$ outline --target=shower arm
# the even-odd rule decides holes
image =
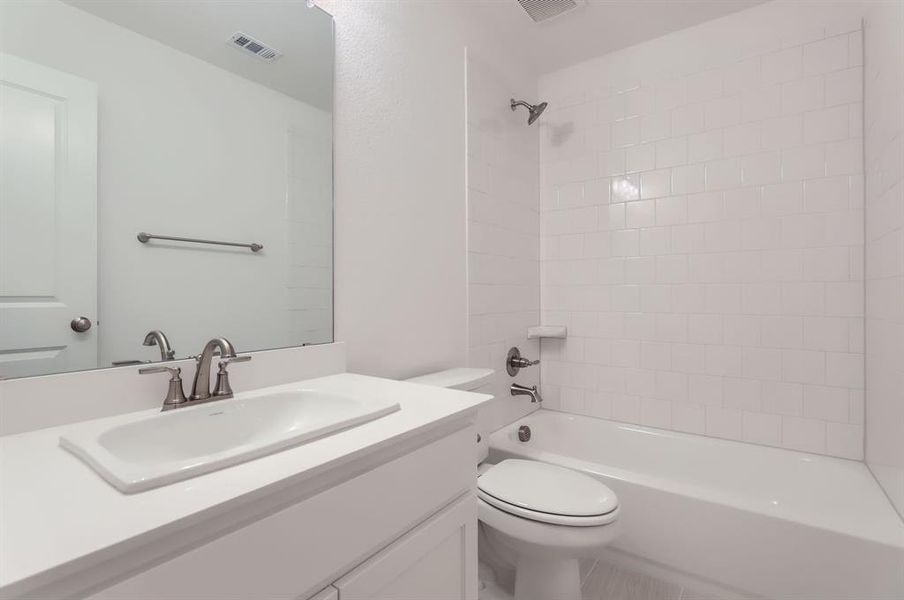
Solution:
[[[529,110],[533,110],[534,106],[524,101],[511,99],[511,110],[514,111],[517,106],[524,106]]]

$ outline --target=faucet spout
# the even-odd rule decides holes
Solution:
[[[513,383],[510,388],[510,392],[512,396],[526,395],[531,397],[531,403],[542,403],[543,400],[536,386],[527,387],[516,383]]]
[[[166,336],[161,330],[152,330],[146,334],[143,343],[144,346],[158,346],[162,361],[174,360],[175,352]]]
[[[193,383],[192,391],[189,397],[190,400],[205,400],[211,398],[210,385],[210,371],[213,357],[215,351],[219,350],[220,357],[225,359],[237,357],[235,351],[231,342],[225,338],[220,337],[209,340],[200,355],[196,357],[197,365]]]

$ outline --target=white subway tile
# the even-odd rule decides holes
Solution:
[[[804,143],[810,144],[841,140],[848,137],[850,132],[849,125],[850,115],[848,106],[842,105],[808,112],[804,113]]]
[[[840,104],[845,104],[861,102],[863,98],[863,74],[862,67],[856,67],[829,74],[825,76],[825,102],[826,106],[832,106]]]
[[[688,433],[705,434],[705,407],[697,404],[678,402],[674,402],[671,407],[672,428],[676,430]]]
[[[705,164],[694,164],[675,167],[671,170],[671,189],[673,194],[686,194],[703,192],[705,189]]]
[[[626,168],[628,173],[652,170],[656,167],[656,145],[652,143],[645,143],[626,148]]]
[[[742,439],[742,411],[735,409],[731,409],[712,406],[706,406],[706,435],[717,437],[737,440]]]
[[[801,384],[782,382],[772,382],[768,381],[764,382],[763,393],[763,408],[766,413],[779,415],[798,416],[802,415],[803,410],[802,407],[803,387]]]
[[[684,106],[674,109],[671,113],[671,128],[672,136],[681,136],[700,132],[706,129],[705,104],[693,104]]]
[[[765,120],[761,125],[762,139],[762,148],[765,150],[772,150],[788,148],[802,144],[803,138],[803,117],[799,114],[792,115]]]
[[[660,141],[655,144],[655,167],[661,169],[685,164],[688,159],[688,145],[687,138],[683,137],[679,137]]]
[[[741,184],[741,164],[739,159],[729,159],[711,162],[706,164],[706,190],[722,190],[727,188],[736,187]]]
[[[797,79],[801,76],[802,70],[802,49],[799,47],[793,47],[781,51],[765,55],[761,57],[761,76],[763,84],[775,84]]]
[[[661,112],[643,116],[641,119],[641,142],[651,142],[668,138],[671,132],[671,114],[668,112]]]
[[[688,136],[688,160],[691,162],[703,162],[716,160],[723,157],[723,134],[722,130],[716,130],[695,134]]]
[[[754,443],[776,446],[781,446],[782,421],[781,417],[774,415],[759,413],[745,412],[743,415],[743,420],[742,424],[744,441]]]
[[[862,354],[857,354],[833,352],[827,352],[826,357],[827,369],[826,384],[840,386],[852,389],[863,389],[864,385],[864,358]]]
[[[782,113],[782,104],[781,87],[777,85],[766,87],[745,92],[742,96],[742,109],[741,118],[743,122],[756,121],[761,121],[765,119],[777,117]]]
[[[723,195],[719,192],[709,192],[705,193],[697,193],[688,195],[687,199],[688,207],[688,221],[696,223],[702,222],[717,221],[723,217],[724,212]]]
[[[688,320],[688,341],[692,343],[701,344],[721,344],[723,339],[723,333],[722,316],[717,314],[691,314]]]
[[[814,453],[825,453],[826,447],[826,427],[825,422],[789,416],[784,416],[782,420],[782,445],[787,448]]]
[[[825,81],[823,77],[808,77],[808,78],[790,81],[782,85],[782,111],[784,115],[796,115],[804,112],[823,108],[825,101]]]
[[[640,199],[640,177],[637,174],[611,178],[610,197],[610,202],[615,203],[632,201]]]
[[[864,263],[870,262],[872,278],[892,278],[904,270],[903,212],[884,209],[892,202],[871,197],[872,254],[864,257],[863,79],[881,81],[882,73],[863,73],[859,20],[850,15],[800,6],[799,15],[737,38],[701,46],[693,53],[675,52],[664,62],[646,43],[587,66],[544,76],[540,82],[553,110],[540,133],[540,243],[532,245],[540,263],[542,319],[569,324],[569,344],[544,347],[544,392],[552,405],[591,415],[861,460],[864,416]],[[506,204],[530,206],[530,184],[490,163],[490,156],[506,155],[505,139],[473,122],[469,127],[470,137],[484,137],[469,146],[469,205],[474,253],[469,253],[472,307],[471,337],[502,357],[509,341],[517,342],[524,323],[506,315],[514,289],[531,280],[530,260],[515,251],[538,226],[526,213],[511,221]],[[876,195],[892,196],[893,183],[904,178],[903,144],[875,168],[886,183]],[[891,144],[894,126],[866,121],[873,131],[866,139]],[[876,304],[875,315],[904,315],[904,310],[887,299]],[[551,136],[557,122],[572,128],[566,140]]]
[[[833,37],[807,44],[803,46],[803,72],[804,76],[827,73],[848,67],[848,36],[843,35]]]
[[[810,385],[803,385],[803,416],[807,418],[844,423],[848,422],[850,412],[849,391],[844,388]]]
[[[668,254],[670,251],[670,227],[654,227],[652,228],[645,228],[640,230],[639,254],[643,256],[652,256]]]
[[[782,350],[782,372],[783,380],[787,382],[800,383],[823,384],[826,380],[826,355],[822,352],[802,350],[786,350]]]
[[[853,175],[862,173],[863,169],[863,143],[861,139],[852,139],[828,144],[826,147],[826,169],[827,175]]]
[[[722,128],[738,124],[741,120],[741,96],[733,96],[710,101],[705,103],[704,116],[704,124],[706,129],[713,129]]]
[[[745,123],[725,129],[723,133],[724,137],[723,155],[726,157],[740,156],[757,152],[761,146],[761,127],[759,123]]]
[[[782,151],[782,157],[783,181],[789,182],[825,176],[826,172],[826,145],[819,144],[786,149]]]
[[[863,427],[860,425],[836,423],[827,423],[826,452],[831,455],[854,460],[862,460],[864,455],[864,449],[863,445],[864,435]]]
[[[742,175],[742,181],[744,185],[759,185],[772,184],[780,182],[782,178],[782,169],[781,154],[777,151],[746,156],[741,159]]]
[[[621,148],[637,144],[640,140],[640,118],[633,117],[612,123],[610,130],[610,141],[612,148]]]

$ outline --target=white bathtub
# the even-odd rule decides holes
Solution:
[[[681,582],[695,582],[742,597],[819,600],[904,599],[904,525],[863,463],[649,428],[542,410],[490,435],[490,462],[519,457],[559,464],[593,474],[617,493],[622,508],[623,534],[609,553]],[[531,427],[532,439],[527,443],[518,442],[517,431],[522,424]]]

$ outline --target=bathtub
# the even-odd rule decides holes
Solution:
[[[558,464],[588,473],[608,485],[619,497],[624,528],[621,536],[604,557],[679,583],[720,597],[825,600],[904,599],[904,525],[863,463],[858,462],[661,430],[542,409],[490,435],[490,462],[511,458],[525,458]],[[529,442],[519,442],[517,432],[521,425],[528,425],[533,433]]]

